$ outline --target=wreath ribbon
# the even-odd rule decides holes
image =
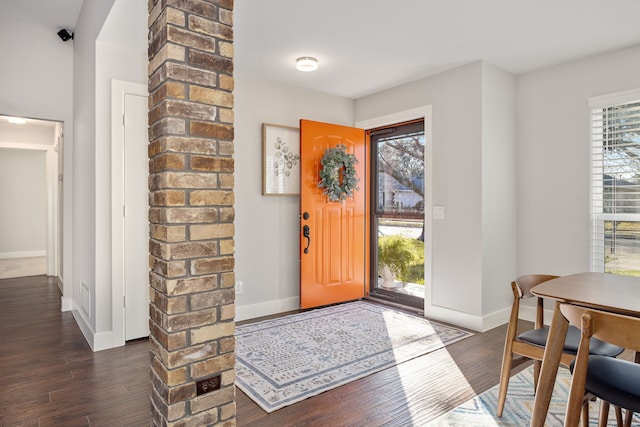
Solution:
[[[353,191],[358,189],[357,184],[360,180],[357,176],[355,166],[358,162],[354,154],[347,153],[345,145],[340,144],[335,147],[326,149],[321,161],[322,168],[319,174],[320,180],[317,186],[323,189],[323,193],[328,196],[329,201],[342,201],[353,196]]]

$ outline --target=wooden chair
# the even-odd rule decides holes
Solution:
[[[537,297],[536,314],[534,329],[518,334],[517,325],[521,300],[534,297],[530,290],[536,285],[558,277],[550,275],[523,275],[511,283],[514,299],[505,341],[500,380],[500,384],[496,416],[502,417],[510,378],[514,354],[534,360],[534,388],[537,388],[538,379],[545,348],[549,327],[544,325],[544,314],[543,299]],[[563,366],[568,368],[570,363],[575,359],[580,339],[580,330],[574,326],[570,326],[565,340],[564,351],[560,362]],[[591,345],[592,354],[599,354],[614,357],[620,354],[625,349],[594,339]]]
[[[628,410],[625,426],[631,426],[632,412],[640,412],[640,364],[625,360],[590,354],[590,347],[593,337],[599,338],[635,351],[640,351],[640,318],[627,316],[561,303],[560,310],[572,325],[581,325],[581,338],[574,367],[564,426],[577,426],[582,408],[583,426],[588,418],[588,400],[593,397],[601,398],[601,405],[599,417],[599,426],[606,426],[610,404]],[[620,417],[617,424],[620,425]]]

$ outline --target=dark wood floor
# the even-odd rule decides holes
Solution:
[[[70,312],[60,313],[60,294],[55,281],[44,276],[0,280],[0,427],[19,426],[149,426],[149,356],[147,340],[129,343],[123,347],[93,353],[86,343]],[[237,426],[419,426],[498,383],[505,327],[503,326],[428,354],[277,411],[268,415],[241,392],[237,390]]]

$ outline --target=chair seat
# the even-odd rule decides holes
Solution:
[[[589,357],[585,387],[585,390],[596,396],[609,402],[613,405],[636,412],[640,412],[640,365],[626,360],[613,358],[604,356],[592,355]],[[570,367],[573,373],[573,362]]]
[[[592,338],[590,342],[590,354],[612,357],[616,357],[625,350],[621,347]],[[547,342],[549,327],[545,327],[524,332],[519,335],[518,339],[541,347],[545,347]],[[580,338],[580,330],[576,327],[570,324],[566,337],[564,345],[564,352],[572,354],[577,354]]]

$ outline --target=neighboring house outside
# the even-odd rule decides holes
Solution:
[[[379,189],[378,200],[382,207],[394,209],[400,211],[409,209],[414,211],[421,212],[424,210],[424,200],[423,196],[415,192],[402,184],[390,175],[384,172],[379,174]],[[423,186],[423,179],[413,179],[414,183],[418,186]]]
[[[619,179],[607,174],[603,176],[603,198],[605,213],[614,205],[618,213],[637,213],[637,207],[640,202],[638,199],[638,192],[637,188],[638,184],[624,179]]]

